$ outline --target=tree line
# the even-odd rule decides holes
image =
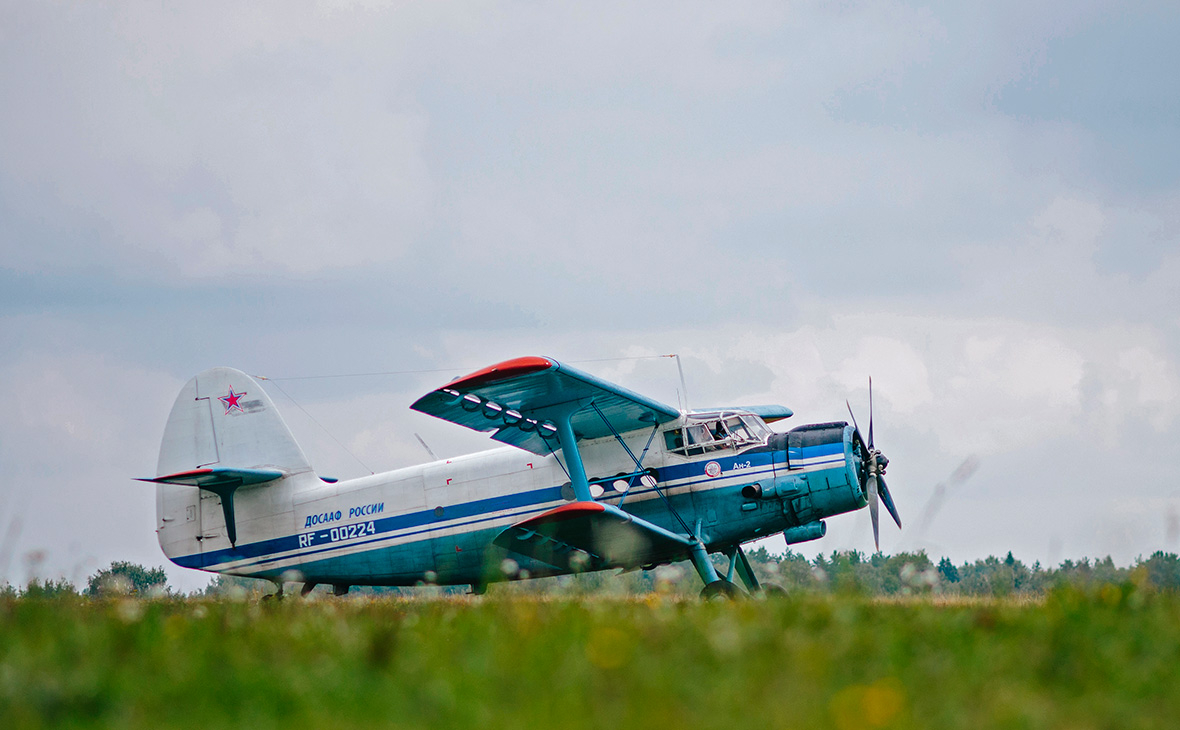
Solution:
[[[1135,584],[1170,591],[1180,590],[1180,556],[1160,550],[1127,566],[1117,566],[1111,558],[1067,560],[1052,568],[1036,562],[1028,566],[1008,552],[1004,558],[991,557],[957,565],[944,556],[935,563],[924,551],[893,554],[869,554],[854,550],[821,554],[810,560],[796,552],[772,553],[764,547],[746,553],[760,582],[779,585],[794,593],[849,593],[876,596],[939,594],[982,597],[1037,596],[1061,585],[1093,590],[1103,585]],[[686,562],[624,573],[605,572],[498,584],[496,590],[544,594],[582,593],[641,594],[656,591],[690,594],[700,590],[696,573]],[[91,575],[82,589],[65,579],[33,579],[20,589],[6,582],[0,585],[0,598],[49,598],[69,595],[95,597],[122,596],[157,597],[180,596],[168,584],[164,567],[149,568],[125,561],[117,561]],[[205,588],[189,595],[212,597],[257,595],[271,590],[269,581],[216,575]],[[412,592],[416,589],[378,588],[353,588],[359,594],[395,594]],[[715,567],[724,576],[729,562],[715,555]],[[462,587],[446,590],[462,592]]]
[[[945,556],[936,563],[922,551],[889,555],[879,553],[870,555],[857,551],[835,551],[828,555],[821,554],[811,561],[792,551],[777,556],[761,548],[748,554],[758,574],[773,582],[777,576],[785,587],[820,592],[856,592],[874,595],[901,595],[929,592],[974,596],[1040,595],[1063,584],[1086,589],[1108,584],[1136,583],[1164,590],[1180,590],[1180,558],[1177,554],[1158,551],[1125,567],[1117,566],[1111,558],[1066,560],[1055,567],[1042,566],[1038,561],[1029,566],[1008,552],[1004,558],[990,557],[956,565]]]

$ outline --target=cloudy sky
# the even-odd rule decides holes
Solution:
[[[415,397],[460,373],[515,355],[548,354],[671,403],[683,396],[670,359],[595,360],[680,353],[692,406],[773,402],[796,409],[795,423],[844,418],[846,397],[867,416],[867,377],[875,379],[877,441],[891,458],[890,482],[907,528],[883,527],[883,550],[922,549],[960,561],[1011,551],[1028,562],[1111,555],[1122,565],[1158,549],[1180,550],[1180,487],[1171,471],[1180,453],[1180,13],[1172,2],[914,3],[350,3],[29,3],[0,0],[0,400],[0,581],[61,574],[78,582],[113,559],[162,564],[155,538],[153,489],[130,478],[153,475],[161,432],[176,392],[198,370],[224,364],[273,378],[432,370],[380,376],[277,380],[267,386],[320,473],[348,477],[425,461],[416,432],[442,456],[484,448],[488,439],[406,410]],[[804,550],[872,549],[864,512],[831,520],[828,537]],[[173,568],[174,585],[200,587],[205,576]]]

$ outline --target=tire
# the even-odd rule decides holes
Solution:
[[[702,599],[708,600],[716,598],[731,600],[735,600],[742,596],[741,591],[736,584],[726,580],[721,579],[705,585],[700,594]]]
[[[787,589],[780,585],[771,583],[763,584],[759,591],[764,597],[774,599],[788,598],[790,594]]]

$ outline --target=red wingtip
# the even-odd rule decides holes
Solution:
[[[528,526],[534,524],[541,524],[559,522],[580,517],[592,513],[596,513],[606,511],[602,504],[593,502],[573,502],[558,507],[518,523],[517,526]]]
[[[481,386],[550,369],[554,366],[553,362],[546,358],[533,356],[518,358],[506,361],[481,369],[448,384],[444,387],[456,390],[469,390]]]
[[[213,470],[209,468],[201,468],[157,477],[157,479],[178,479],[195,477],[213,473]]]

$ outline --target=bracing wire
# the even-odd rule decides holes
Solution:
[[[441,368],[330,374],[273,377],[269,376],[253,375],[257,379],[270,382],[292,403],[347,453],[372,475],[373,470],[317,420],[280,385],[278,381],[312,380],[342,378],[372,377],[472,371],[478,369],[471,367],[453,367],[449,368]],[[628,361],[665,358],[673,358],[677,360],[677,367],[680,368],[679,354],[654,355],[596,358],[566,361],[572,364]],[[682,386],[683,384],[683,371],[679,370]],[[559,465],[565,470],[565,465],[558,460]]]
[[[276,382],[272,379],[267,379],[273,382],[276,388],[292,403],[347,453],[361,465],[366,470],[372,474],[376,473],[370,467],[346,446],[291,396]]]
[[[475,367],[458,367],[368,372],[354,373],[323,374],[294,376],[286,376],[274,377],[257,375],[253,377],[263,380],[274,381],[285,381],[323,379],[388,376],[472,371],[484,366]],[[638,360],[664,358],[676,358],[675,353],[665,355],[653,355],[587,359],[566,361],[572,364]]]

